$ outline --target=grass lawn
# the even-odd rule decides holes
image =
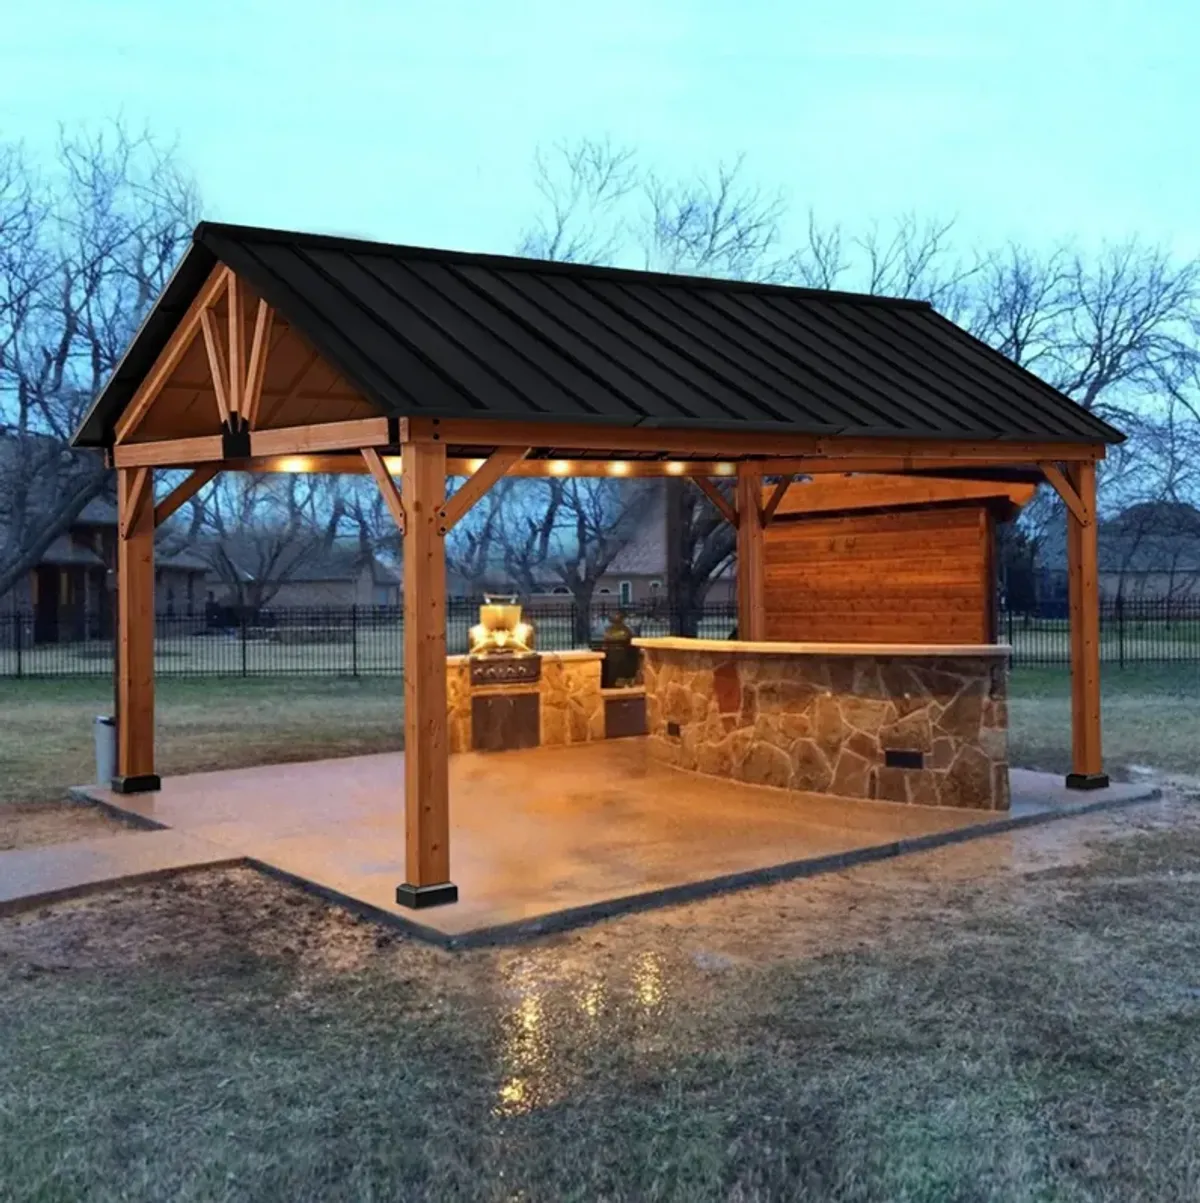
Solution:
[[[523,947],[449,954],[405,940],[247,870],[210,872],[114,891],[0,920],[0,1200],[355,1201],[787,1200],[1132,1203],[1200,1199],[1200,807],[1176,794],[1167,800],[617,921]],[[160,767],[165,772],[397,747],[400,681],[165,682],[159,692]],[[90,717],[106,709],[106,682],[0,683],[0,786],[9,800],[50,798],[90,774]],[[1109,762],[1200,772],[1197,670],[1105,671]],[[1070,694],[1063,673],[1022,671],[1013,681],[1013,762],[1064,769]]]
[[[391,937],[247,870],[205,874],[67,903],[1,922],[0,1195],[11,1200],[120,1201],[598,1200],[1062,1201],[1066,1203],[1159,1203],[1200,1197],[1200,985],[1200,826],[1193,808],[1156,806],[1075,821],[1100,843],[1091,864],[1047,865],[1046,835],[1032,832],[622,920],[524,948],[451,955]]]
[[[390,750],[401,746],[402,686],[400,678],[251,678],[166,679],[157,686],[157,755],[159,771],[164,774]],[[0,801],[35,801],[60,797],[67,786],[86,782],[93,776],[92,719],[111,710],[111,685],[107,679],[59,678],[0,682]],[[1130,764],[1150,765],[1175,772],[1200,772],[1200,665],[1167,664],[1103,671],[1105,756],[1114,775]],[[1062,772],[1068,770],[1070,731],[1069,677],[1064,669],[1018,669],[1011,682],[1011,761],[1018,765]]]
[[[158,771],[165,775],[248,765],[367,753],[400,748],[402,737],[402,681],[398,678],[209,678],[159,681],[156,690],[156,752]],[[112,688],[107,679],[54,678],[0,682],[0,765],[0,802],[60,798],[68,785],[90,782],[94,774],[92,723],[96,715],[112,712]]]

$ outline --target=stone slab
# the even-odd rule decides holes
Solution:
[[[589,923],[608,916],[847,867],[851,864],[1038,823],[1073,813],[1149,799],[1157,792],[1148,786],[1115,786],[1088,796],[1056,794],[1045,774],[1015,777],[1013,809],[1007,814],[842,799],[715,780],[663,766],[650,757],[644,737],[557,748],[455,755],[450,759],[452,879],[459,889],[459,902],[417,913],[397,906],[394,891],[404,877],[403,755],[387,754],[165,778],[161,793],[121,797],[93,786],[76,794],[192,835],[281,878],[445,946],[458,947],[515,940]]]
[[[235,851],[182,829],[133,832],[73,842],[0,852],[0,914],[10,913],[115,885],[141,881],[187,869],[237,863],[243,858]]]

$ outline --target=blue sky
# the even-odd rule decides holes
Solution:
[[[512,0],[505,4],[347,0],[332,3],[205,0],[8,0],[0,40],[0,136],[48,146],[57,124],[121,114],[173,138],[198,178],[209,217],[467,249],[509,251],[534,204],[530,160],[536,144],[587,134],[634,145],[667,175],[745,152],[749,174],[852,230],[903,211],[958,217],[963,241],[1015,238],[1037,244],[1072,235],[1087,242],[1136,234],[1200,254],[1200,53],[1200,6],[1178,0],[1119,3],[1102,0],[843,0],[835,4],[749,0],[615,0],[586,6],[563,0]]]

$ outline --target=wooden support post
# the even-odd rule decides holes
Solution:
[[[217,475],[220,469],[220,464],[206,464],[194,468],[188,477],[178,485],[161,501],[154,506],[154,524],[156,528],[161,525]]]
[[[1072,770],[1066,779],[1067,788],[1088,790],[1108,787],[1109,779],[1102,769],[1101,731],[1099,588],[1095,464],[1091,461],[1067,464],[1067,479],[1087,520],[1082,522],[1073,505],[1066,514],[1071,655],[1072,705]]]
[[[441,513],[445,499],[446,459],[444,442],[405,442],[402,453],[401,484],[405,520],[403,542],[404,681],[406,880],[396,890],[398,904],[418,908],[457,901],[457,887],[450,882],[449,841],[449,794],[446,667],[446,565]]]
[[[719,489],[709,480],[702,477],[691,477],[692,481],[708,498],[724,519],[728,523],[736,528],[738,524],[738,514],[735,508],[731,506]]]
[[[792,474],[783,474],[777,482],[767,502],[762,511],[763,526],[769,525],[794,478]]]
[[[760,499],[762,487],[762,475],[751,462],[738,465],[737,488],[737,571],[738,639],[746,641],[760,641],[766,638],[764,587],[764,528]]]
[[[499,447],[484,462],[444,504],[442,516],[442,533],[448,533],[485,494],[507,473],[528,454],[528,448]]]
[[[117,583],[118,587],[117,772],[111,787],[119,793],[148,792],[160,788],[160,780],[154,771],[154,667],[155,645],[154,566],[154,510],[150,467],[118,469],[118,516]]]

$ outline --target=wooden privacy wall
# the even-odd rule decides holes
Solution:
[[[973,644],[994,642],[994,524],[989,508],[975,504],[878,513],[776,519],[765,531],[765,597],[767,640],[808,642],[871,642]]]

